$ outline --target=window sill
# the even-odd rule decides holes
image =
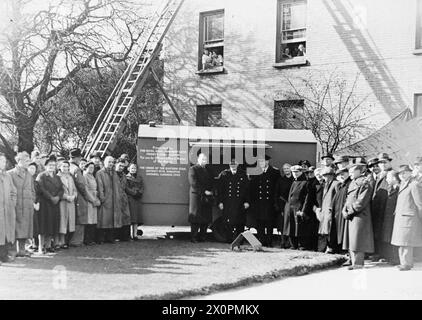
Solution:
[[[210,69],[197,71],[196,74],[199,75],[204,75],[217,74],[221,74],[225,72],[225,68],[223,67],[218,67],[216,68]]]
[[[413,52],[414,55],[422,55],[422,48],[420,49],[414,49]]]
[[[290,59],[280,62],[273,64],[273,67],[276,68],[286,68],[304,66],[309,65],[309,62],[306,57],[296,57],[291,59]]]

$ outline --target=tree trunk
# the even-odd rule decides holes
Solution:
[[[18,135],[18,149],[21,153],[21,151],[25,151],[31,154],[31,153],[34,149],[34,141],[33,143],[34,137],[34,124],[29,123],[25,123],[24,128],[17,127]]]

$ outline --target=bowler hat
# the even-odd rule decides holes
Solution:
[[[401,173],[406,171],[408,172],[412,172],[412,170],[409,165],[400,165],[399,168],[398,172]]]
[[[265,160],[271,160],[271,156],[267,155],[265,155]]]
[[[373,158],[371,158],[369,159],[367,164],[368,168],[370,168],[379,163],[379,159],[375,157]]]
[[[122,154],[120,157],[120,159],[129,161],[130,159],[128,154]]]
[[[362,171],[364,171],[366,168],[366,164],[364,163],[353,163],[348,166],[347,165],[347,169],[351,169],[356,168]]]
[[[379,162],[381,162],[392,161],[392,157],[391,159],[387,153],[380,153],[378,156]]]
[[[421,165],[422,163],[422,157],[420,156],[421,157],[417,157],[414,163],[414,165]]]
[[[47,159],[45,163],[45,165],[48,165],[50,161],[51,162],[57,162],[57,159],[55,155],[50,155]]]
[[[349,162],[349,158],[350,157],[346,156],[341,155],[343,156],[338,156],[334,162],[336,164],[344,162]]]
[[[299,172],[303,171],[303,167],[299,165],[295,165],[291,167],[291,171],[294,172]]]
[[[303,160],[299,161],[298,165],[303,166],[311,167],[311,165],[310,161],[306,160]]]
[[[73,158],[77,158],[82,156],[81,150],[79,148],[75,148],[75,149],[70,150],[70,157]]]
[[[334,160],[334,158],[332,154],[331,153],[327,153],[325,154],[320,158],[322,159],[329,158],[333,160]]]

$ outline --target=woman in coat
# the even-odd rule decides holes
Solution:
[[[0,262],[7,262],[13,260],[13,258],[9,256],[9,252],[12,248],[12,245],[15,241],[15,232],[16,216],[15,211],[17,196],[17,191],[10,175],[5,171],[6,167],[6,157],[0,153]]]
[[[392,244],[399,247],[400,270],[405,271],[410,270],[413,266],[413,252],[415,247],[422,247],[422,186],[416,179],[412,178],[412,171],[409,166],[405,165],[400,166],[399,175],[401,182],[396,205],[395,214],[394,225],[391,243]]]
[[[39,202],[40,196],[40,192],[38,184],[39,183],[35,180],[37,176],[38,168],[37,164],[35,162],[31,162],[28,167],[28,171],[33,179],[35,191],[35,202],[34,206],[33,225],[32,249],[35,251],[40,251],[38,252],[42,253],[41,247],[39,245],[39,210],[40,206]]]
[[[40,190],[40,230],[41,239],[40,246],[43,246],[47,252],[56,252],[51,246],[52,239],[59,233],[60,206],[59,203],[64,193],[63,185],[60,177],[56,175],[56,160],[54,156],[52,156],[46,161],[45,165],[46,171],[39,174],[36,180],[38,182]]]
[[[382,215],[383,217],[381,232],[381,240],[380,255],[386,259],[389,262],[395,265],[399,264],[399,260],[397,248],[391,245],[391,241],[394,223],[394,214],[396,207],[397,200],[400,186],[400,179],[397,171],[391,170],[386,173],[386,181],[388,185],[387,189],[388,193],[387,201],[385,207],[385,213]]]
[[[345,232],[343,240],[343,250],[349,250],[352,264],[348,269],[350,270],[363,268],[364,262],[364,257],[365,253],[374,253],[374,240],[370,208],[372,195],[372,188],[365,175],[366,165],[361,163],[356,163],[349,166],[349,173],[352,181],[348,189],[346,203],[343,209],[343,215],[346,220]]]
[[[68,161],[62,161],[58,175],[60,178],[63,185],[63,189],[64,191],[60,203],[59,233],[56,239],[55,244],[55,249],[61,249],[59,248],[67,249],[68,245],[65,240],[67,234],[75,232],[76,210],[75,201],[78,195],[76,187],[73,178],[70,173],[70,165]]]
[[[17,164],[15,168],[9,171],[9,173],[17,190],[16,219],[16,229],[15,236],[18,244],[17,247],[17,257],[28,257],[32,255],[25,249],[26,239],[32,239],[33,235],[33,223],[34,205],[36,201],[35,196],[35,190],[33,178],[27,169],[31,161],[28,152],[19,152],[15,158]]]
[[[88,198],[87,209],[87,225],[85,226],[85,230],[84,241],[86,245],[91,245],[95,244],[95,238],[96,226],[98,221],[97,216],[97,210],[101,203],[98,197],[97,184],[95,177],[94,178],[95,164],[91,162],[86,165],[84,171],[84,177],[86,185],[86,189]]]
[[[126,192],[128,196],[130,213],[131,219],[131,238],[134,240],[138,240],[137,233],[138,228],[138,224],[143,224],[141,219],[142,215],[142,203],[141,199],[144,191],[144,186],[143,181],[141,176],[137,174],[137,168],[136,164],[131,164],[129,167],[129,172],[126,177],[127,181]]]

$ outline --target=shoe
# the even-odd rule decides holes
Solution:
[[[69,244],[68,246],[72,248],[77,248],[82,247],[82,244]]]
[[[134,241],[139,241],[140,239],[136,236],[131,239]]]
[[[351,265],[350,267],[349,265],[347,269],[350,270],[355,270],[362,269],[365,267],[362,265]]]
[[[350,259],[349,259],[343,263],[342,266],[351,266],[352,264]]]
[[[412,267],[410,266],[405,266],[399,265],[401,266],[398,266],[399,271],[408,271],[412,269]]]
[[[61,247],[60,245],[56,245],[55,247],[54,245],[54,249],[57,251],[58,251],[62,248]]]
[[[45,249],[47,253],[54,253],[57,251],[52,247]]]
[[[63,245],[59,248],[64,249],[69,249],[69,246],[66,244]]]
[[[327,248],[325,252],[327,254],[334,254],[334,252],[332,248]]]
[[[379,262],[380,258],[380,256],[376,254],[377,255],[373,255],[369,257],[372,262]]]
[[[304,247],[299,247],[298,250],[301,251],[306,251],[306,248]]]

